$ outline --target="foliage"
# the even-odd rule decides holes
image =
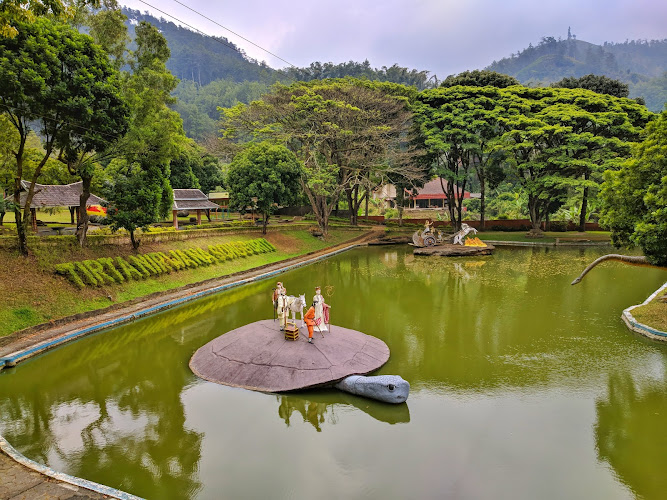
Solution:
[[[288,80],[307,81],[350,77],[354,78],[396,83],[409,86],[413,86],[421,90],[437,85],[437,76],[429,77],[429,72],[401,67],[395,64],[390,67],[372,68],[369,61],[366,60],[362,63],[351,61],[345,63],[335,64],[331,62],[323,63],[314,61],[308,68],[289,68],[283,71]]]
[[[222,125],[224,138],[234,146],[234,141],[248,140],[253,137],[266,138],[286,145],[303,162],[306,173],[302,180],[302,187],[308,197],[322,231],[326,236],[329,217],[341,194],[365,183],[382,184],[391,172],[402,172],[406,177],[416,175],[411,160],[414,156],[414,149],[410,147],[411,129],[411,115],[407,101],[417,93],[415,89],[399,85],[350,79],[294,83],[289,86],[276,85],[273,92],[247,106],[239,105],[224,112]]]
[[[530,44],[527,48],[491,64],[486,69],[501,72],[515,77],[523,83],[538,82],[554,82],[566,77],[573,77],[577,78],[590,74],[602,75],[628,83],[635,83],[640,80],[657,76],[665,70],[665,51],[667,47],[667,40],[646,40],[630,41],[623,44],[616,44],[605,42],[602,46],[579,40],[572,36],[564,40],[550,36],[542,38],[536,47]]]
[[[418,104],[415,108],[416,116],[424,141],[424,148],[428,151],[434,174],[441,178],[443,189],[447,197],[449,215],[453,225],[459,229],[463,216],[462,205],[466,188],[471,172],[475,172],[479,181],[482,196],[480,204],[481,218],[483,222],[485,215],[485,193],[487,180],[491,182],[491,188],[503,178],[496,171],[503,154],[494,148],[499,136],[499,120],[506,110],[497,103],[501,96],[500,89],[496,87],[455,86],[423,91],[418,98]],[[486,75],[476,74],[482,81],[505,76],[487,73]],[[462,76],[462,80],[471,80],[475,75],[470,74]]]
[[[523,219],[527,217],[527,196],[522,191],[513,189],[514,186],[506,182],[502,182],[496,189],[492,190],[488,205],[488,213],[490,218],[495,219]]]
[[[1,105],[19,136],[19,142],[15,153],[14,198],[17,206],[23,177],[25,147],[31,128],[38,125],[44,153],[34,170],[24,209],[25,215],[22,220],[20,213],[16,211],[20,253],[27,254],[26,233],[31,200],[34,194],[34,185],[52,152],[59,150],[67,157],[77,150],[102,150],[124,132],[127,108],[120,94],[117,74],[109,64],[106,56],[89,36],[80,34],[68,26],[55,24],[47,19],[38,19],[32,24],[19,25],[19,34],[13,38],[0,38],[0,87]]]
[[[0,4],[0,37],[13,38],[17,36],[20,30],[21,24],[32,23],[40,16],[45,16],[50,15],[56,18],[63,20],[73,15],[72,9],[63,0],[3,0]]]
[[[504,88],[521,83],[514,77],[493,71],[485,70],[474,70],[472,71],[465,71],[457,75],[450,75],[440,83],[440,87],[451,87],[459,85],[463,86],[480,87],[484,87],[489,86],[499,88]]]
[[[90,11],[86,11],[84,17],[84,22],[89,28],[89,33],[107,54],[114,68],[118,70],[127,62],[125,56],[129,39],[127,27],[125,24],[127,17],[114,5],[101,10]]]
[[[567,88],[571,89],[580,88],[586,89],[601,94],[606,94],[618,97],[628,97],[629,93],[629,88],[628,84],[607,77],[603,75],[588,74],[580,78],[570,77],[566,77],[559,81],[551,84],[550,86],[556,88]]]
[[[640,130],[652,116],[644,107],[633,101],[595,93],[581,89],[527,89],[519,87],[511,87],[500,91],[505,95],[500,103],[508,112],[502,123],[503,134],[497,147],[505,153],[506,157],[528,198],[528,209],[534,231],[538,231],[541,222],[548,214],[556,211],[565,200],[570,189],[587,189],[596,186],[601,172],[618,164],[619,160],[628,156],[630,143],[638,139]],[[582,207],[582,220],[585,220],[586,207]]]
[[[247,81],[237,82],[231,79],[224,79],[216,80],[202,86],[191,80],[182,79],[173,94],[178,101],[170,107],[182,116],[184,129],[188,137],[201,141],[209,137],[216,135],[218,131],[217,122],[220,116],[219,108],[230,108],[239,103],[247,104],[258,99],[269,90],[269,85],[261,82],[251,82]]]
[[[553,37],[543,37],[537,46],[530,44],[527,48],[499,61],[495,61],[486,69],[508,74],[516,78],[526,85],[547,85],[552,82],[567,80],[578,80],[582,77],[593,74],[595,79],[607,78],[620,81],[619,91],[626,83],[629,87],[629,94],[632,98],[643,97],[648,108],[655,112],[661,112],[667,99],[665,93],[667,89],[661,76],[667,69],[667,39],[659,40],[633,40],[622,43],[612,43],[606,42],[601,46],[578,40],[572,35],[565,40],[557,39]],[[600,88],[582,87],[600,92]],[[616,91],[613,95],[622,96]]]
[[[264,216],[263,233],[265,234],[269,217],[276,211],[279,205],[288,206],[294,203],[298,199],[303,168],[296,156],[284,146],[271,144],[265,142],[257,144],[252,143],[236,156],[229,167],[227,175],[227,182],[230,192],[230,209],[245,212],[247,207],[252,207]]]
[[[639,82],[631,86],[631,95],[634,97],[641,96],[644,100],[648,109],[658,113],[662,111],[667,103],[667,70],[661,74],[661,75],[646,81]]]
[[[667,266],[667,111],[663,111],[657,120],[647,126],[644,141],[634,147],[632,159],[623,164],[620,170],[606,172],[602,193],[603,203],[601,211],[601,223],[612,230],[612,239],[615,245],[630,244],[638,245],[652,264]]]
[[[250,81],[268,84],[274,83],[277,79],[277,73],[265,64],[251,59],[239,48],[234,43],[223,37],[218,37],[214,39],[173,23],[164,19],[159,19],[137,10],[123,8],[122,12],[128,17],[128,24],[132,30],[132,25],[140,25],[142,21],[149,23],[156,28],[168,42],[171,57],[167,62],[167,69],[178,78],[184,80],[191,80],[200,86],[204,86],[215,80],[222,79],[228,79],[237,82]]]
[[[168,215],[173,201],[172,191],[168,179],[168,165],[163,162],[155,163],[150,157],[144,156],[129,164],[124,163],[117,168],[112,182],[105,187],[105,194],[107,201],[107,217],[112,230],[125,229],[129,231],[133,247],[138,248],[140,242],[135,239],[135,231],[139,228],[145,228]]]
[[[135,238],[135,229],[145,227],[167,216],[172,207],[173,197],[170,182],[170,161],[179,155],[179,146],[183,139],[182,122],[176,113],[166,106],[172,101],[170,94],[178,82],[166,68],[165,63],[169,57],[169,50],[165,40],[156,28],[142,21],[135,29],[137,46],[135,57],[131,62],[133,73],[124,75],[123,90],[132,111],[128,132],[116,146],[118,157],[109,164],[110,178],[104,188],[109,207],[108,216],[112,229],[126,228],[130,233],[132,244],[136,249],[140,243]]]
[[[194,268],[243,257],[276,251],[275,247],[263,238],[251,240],[233,242],[209,246],[207,250],[199,248],[191,248],[183,250],[171,250],[168,255],[163,252],[155,252],[133,255],[125,259],[121,257],[109,257],[57,264],[55,268],[56,273],[64,276],[78,288],[116,284],[132,280],[139,280],[188,268]]]
[[[218,159],[208,153],[201,147],[191,139],[183,138],[179,141],[179,153],[170,161],[170,183],[173,189],[201,189],[206,195],[224,184],[223,174]]]

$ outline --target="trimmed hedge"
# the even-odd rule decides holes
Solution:
[[[77,262],[69,262],[55,265],[55,272],[64,276],[79,289],[88,286],[100,286],[121,283],[127,280],[138,280],[188,268],[194,268],[243,257],[276,251],[275,247],[263,238],[253,240],[232,242],[216,245],[209,245],[207,250],[199,248],[191,248],[183,250],[171,250],[168,255],[163,252],[155,252],[130,256],[125,259],[121,257],[112,258],[108,257]]]

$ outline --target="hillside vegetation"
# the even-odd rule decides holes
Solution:
[[[610,78],[619,80],[629,85],[630,97],[643,97],[648,108],[656,112],[662,111],[667,98],[667,39],[628,41],[621,43],[613,43],[605,42],[602,46],[579,40],[571,35],[565,40],[552,37],[543,37],[536,47],[531,44],[527,48],[491,64],[486,69],[510,75],[518,79],[523,85],[543,86],[567,77],[581,77],[589,74],[604,75]]]

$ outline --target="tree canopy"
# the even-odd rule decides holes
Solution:
[[[601,75],[588,74],[579,78],[571,77],[566,77],[559,81],[551,84],[550,86],[556,88],[571,88],[569,89],[580,88],[586,89],[601,94],[608,94],[617,97],[628,97],[629,93],[629,85],[623,82]]]
[[[299,198],[303,168],[296,156],[284,146],[263,142],[249,144],[243,151],[236,155],[229,167],[227,174],[227,185],[230,191],[230,208],[244,213],[249,206],[263,214],[263,233],[266,234],[266,226],[270,217],[277,209],[279,205],[288,206],[293,203]]]
[[[658,118],[647,126],[644,140],[633,148],[632,157],[617,171],[608,171],[605,175],[605,181],[602,191],[603,204],[601,223],[612,230],[612,240],[617,246],[631,244],[639,246],[651,263],[667,267],[667,111],[663,111]]]
[[[457,75],[450,75],[440,83],[440,87],[451,87],[459,85],[464,86],[481,87],[492,86],[490,87],[505,88],[514,85],[518,85],[519,81],[514,77],[494,71],[486,70],[474,70],[472,71],[465,71]]]
[[[414,175],[410,162],[413,152],[409,145],[411,133],[411,113],[407,103],[416,93],[416,89],[399,85],[351,79],[297,82],[289,86],[276,86],[273,92],[247,106],[239,105],[223,112],[222,128],[226,139],[237,141],[254,137],[267,138],[287,146],[304,165],[305,174],[302,178],[302,187],[310,202],[323,233],[327,234],[329,217],[341,194],[353,190],[372,176],[379,182],[390,172],[400,171],[406,176]]]
[[[81,34],[68,26],[55,23],[48,19],[38,19],[34,22],[26,24],[17,23],[18,33],[14,38],[0,38],[0,106],[18,133],[19,141],[15,151],[14,200],[20,252],[27,254],[26,229],[36,181],[52,153],[59,151],[66,157],[71,157],[78,151],[102,150],[124,133],[127,127],[128,107],[121,94],[118,74],[109,63],[106,54],[95,44],[90,36]],[[36,126],[43,141],[43,154],[33,173],[22,216],[19,210],[19,202],[26,144],[31,129]]]

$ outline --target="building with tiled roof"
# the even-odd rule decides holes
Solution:
[[[78,213],[75,209],[80,206],[80,198],[83,188],[82,189],[83,181],[78,182],[65,185],[48,185],[35,183],[34,194],[30,206],[33,230],[37,230],[37,221],[36,210],[45,208],[66,207],[70,210],[71,223],[74,224],[75,212],[78,223]],[[30,182],[22,179],[21,183],[20,206],[25,208]],[[87,207],[98,206],[102,204],[105,200],[91,193],[87,202]]]
[[[201,212],[208,210],[218,210],[220,206],[208,200],[208,196],[198,189],[173,189],[173,203],[172,207],[173,219],[173,226],[178,229],[178,222],[177,215],[179,211],[196,211],[197,215],[197,225],[201,224]]]
[[[53,185],[35,184],[34,196],[31,202],[30,209],[61,207],[78,207],[80,204],[80,198],[82,191],[82,187],[83,181],[78,182],[65,185]],[[25,206],[28,190],[30,186],[30,182],[22,179],[21,184],[22,189],[20,201],[22,207]],[[101,205],[105,200],[91,193],[88,202],[87,206],[97,205]]]

